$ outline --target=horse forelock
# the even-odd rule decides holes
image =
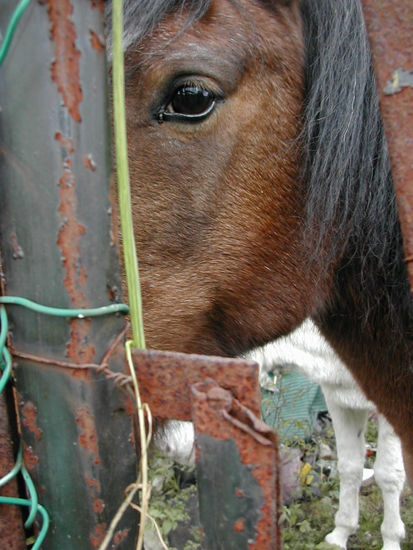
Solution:
[[[211,7],[213,0],[124,0],[123,6],[124,12],[124,31],[123,42],[125,51],[139,45],[147,36],[151,35],[156,28],[166,17],[172,13],[185,13],[186,17],[186,27],[190,26],[207,14]],[[112,51],[111,20],[112,22],[112,1],[108,0],[105,7],[106,19],[108,28],[107,37],[107,49],[109,57],[111,57]],[[287,5],[295,1],[293,0],[258,0],[260,4],[272,11],[276,11],[279,5]],[[228,0],[228,1],[242,10],[242,5],[240,0]]]
[[[170,14],[176,12],[181,13],[185,12],[187,17],[187,25],[191,25],[205,15],[210,8],[211,0],[124,0],[124,32],[123,41],[125,51],[132,47],[137,46],[149,35],[153,32],[158,25]],[[106,2],[106,18],[109,30],[107,34],[107,48],[110,57],[112,50],[112,39],[110,30],[112,17],[112,1]]]

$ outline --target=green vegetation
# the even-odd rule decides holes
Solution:
[[[321,498],[313,495],[307,495],[302,500],[295,502],[289,507],[284,507],[282,518],[283,522],[284,550],[332,550],[332,546],[323,542],[325,535],[334,528],[334,515],[338,506],[338,482],[324,482],[320,484],[322,493]],[[362,490],[360,505],[360,527],[358,532],[349,539],[348,550],[370,550],[383,548],[380,532],[380,526],[383,516],[381,494],[376,484],[373,484],[367,488]],[[407,538],[401,545],[403,550],[413,550],[413,540],[410,536],[413,532],[413,497],[410,490],[406,488],[402,500],[402,518],[406,525]]]
[[[325,476],[317,465],[316,454],[321,443],[327,444],[334,449],[334,436],[332,428],[324,429],[322,435],[317,436],[309,443],[301,441],[288,442],[294,445],[298,445],[305,454],[308,460],[314,459],[315,466],[312,471],[314,475],[314,480],[310,485],[304,486],[301,497],[289,506],[284,506],[282,516],[284,550],[333,550],[333,546],[324,542],[324,536],[334,528],[334,516],[338,508],[339,484],[337,475],[333,472],[329,477]],[[360,500],[360,526],[358,532],[349,539],[348,550],[373,550],[382,548],[382,542],[380,528],[383,517],[383,506],[381,493],[376,483],[372,483],[366,487],[362,488]],[[407,537],[401,545],[403,550],[413,550],[413,493],[407,486],[402,496],[402,518],[405,523]],[[374,449],[377,439],[377,423],[370,419],[368,427],[366,440]],[[374,463],[374,457],[367,459],[366,467],[372,467]]]
[[[169,535],[178,529],[185,530],[185,545],[181,548],[174,548],[167,543],[169,550],[197,550],[201,549],[198,514],[197,510],[193,510],[197,505],[197,490],[195,484],[190,484],[182,489],[182,477],[191,474],[193,468],[181,466],[177,468],[171,459],[164,456],[157,451],[151,456],[150,467],[150,482],[152,486],[152,494],[149,509],[149,514],[156,521],[163,538],[166,542]],[[144,543],[151,549],[157,549],[159,544],[149,521],[148,526],[150,533],[150,539],[154,543]]]
[[[334,455],[330,461],[320,461],[318,455],[320,446],[324,444],[334,450],[335,446],[333,429],[327,424],[320,434],[314,436],[309,442],[296,438],[282,443],[299,448],[305,463],[313,465],[302,486],[300,497],[288,506],[284,506],[281,518],[283,528],[284,550],[335,550],[332,546],[323,542],[325,535],[333,529],[335,513],[338,507],[339,486]],[[199,530],[194,519],[194,508],[196,489],[193,484],[181,490],[182,469],[178,474],[171,460],[156,454],[151,461],[151,482],[153,486],[150,513],[156,520],[165,539],[178,529],[183,528],[187,534],[186,544],[178,549],[168,546],[172,550],[198,550],[200,546]],[[348,550],[373,550],[382,548],[380,529],[383,516],[383,505],[380,491],[377,484],[373,482],[361,490],[360,509],[360,527],[357,533],[349,539]],[[403,550],[413,550],[413,493],[407,486],[402,496],[402,518],[405,523],[407,536],[401,546]],[[374,449],[377,439],[377,423],[370,419],[366,440]],[[374,456],[367,459],[366,467],[371,467],[374,462]],[[331,462],[331,473],[327,476],[328,462]]]

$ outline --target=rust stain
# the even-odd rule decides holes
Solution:
[[[71,339],[67,346],[67,354],[76,364],[89,363],[93,362],[95,355],[95,346],[87,343],[88,335],[90,333],[92,322],[89,318],[84,320],[73,320],[70,322],[71,326]],[[82,370],[78,370],[74,369],[71,373],[73,377],[80,379],[89,379],[89,373],[86,369]]]
[[[245,519],[241,518],[236,522],[234,526],[234,530],[238,532],[243,532],[245,529]]]
[[[79,443],[86,451],[88,455],[92,457],[95,465],[100,465],[101,461],[99,456],[98,441],[94,419],[89,407],[85,406],[77,410],[76,422],[82,431],[79,436]]]
[[[14,466],[12,435],[7,415],[7,410],[4,396],[0,396],[0,401],[0,478],[6,475]],[[8,496],[18,496],[16,494]]]
[[[66,151],[66,154],[70,156],[74,154],[74,145],[73,140],[64,136],[60,131],[55,134],[55,138]]]
[[[83,293],[87,280],[87,273],[84,267],[80,265],[81,256],[80,251],[81,238],[86,234],[86,228],[77,221],[77,197],[76,193],[77,181],[71,169],[72,161],[71,157],[74,153],[73,141],[60,133],[56,133],[55,138],[64,149],[65,155],[63,163],[63,174],[59,181],[60,195],[60,206],[59,211],[62,221],[57,243],[62,253],[62,261],[66,272],[66,276],[63,282],[74,306],[78,308],[85,308],[90,307]],[[71,320],[71,338],[67,348],[67,355],[76,363],[93,362],[95,355],[95,347],[87,343],[91,327],[91,319]],[[87,371],[74,370],[72,374],[74,377],[87,379],[89,375]]]
[[[96,526],[94,531],[90,536],[90,540],[94,548],[99,548],[105,536],[107,527],[105,523],[101,523]]]
[[[93,504],[93,510],[95,514],[102,514],[105,508],[105,504],[103,500],[99,498],[95,498]]]
[[[105,9],[105,2],[102,0],[92,0],[92,7],[96,9],[97,8],[102,12],[100,13],[104,13]]]
[[[59,210],[63,223],[59,234],[58,245],[61,249],[63,253],[63,264],[66,270],[66,277],[64,281],[65,286],[74,304],[80,307],[86,307],[86,300],[80,287],[84,286],[84,275],[81,276],[79,265],[80,253],[79,246],[81,237],[86,233],[85,227],[78,222],[76,218],[77,205],[76,188],[76,180],[71,170],[66,167],[63,175],[60,180],[60,188],[61,204]]]
[[[18,242],[17,235],[14,231],[11,235],[11,240],[13,251],[13,259],[22,259],[24,258],[24,254],[23,250],[19,244]]]
[[[113,286],[108,287],[108,294],[110,302],[115,302],[119,301],[119,288],[115,285],[111,285]]]
[[[96,515],[102,514],[105,508],[105,504],[103,500],[99,496],[101,492],[101,485],[99,481],[95,479],[91,478],[87,478],[86,481],[90,489],[91,497],[93,501],[93,510]]]
[[[92,48],[99,52],[101,52],[105,50],[105,46],[103,42],[99,36],[92,30],[90,30],[90,37]]]
[[[91,489],[97,490],[95,491],[97,492],[95,493],[100,494],[101,490],[101,483],[97,480],[90,478],[91,479],[87,479],[87,483]]]
[[[23,405],[21,409],[22,419],[22,423],[30,432],[34,434],[37,440],[40,441],[42,437],[43,432],[37,425],[38,412],[36,406],[32,402],[28,402]]]
[[[258,378],[258,366],[254,363],[239,359],[232,359],[147,350],[134,350],[133,355],[134,364],[139,381],[142,400],[148,403],[155,416],[166,419],[193,420],[197,434],[204,433],[221,440],[233,439],[238,447],[242,463],[250,469],[261,488],[264,500],[261,510],[262,519],[256,525],[257,538],[250,542],[248,548],[252,550],[273,550],[281,546],[281,535],[278,521],[280,510],[280,493],[278,447],[276,434],[260,420],[261,408]],[[199,464],[205,459],[197,446],[196,451],[196,460]],[[235,489],[235,498],[246,498],[245,494],[239,489]],[[242,403],[248,404],[248,409],[244,407]],[[242,524],[238,523],[237,527],[241,528]],[[233,523],[229,528],[235,528]]]
[[[96,163],[95,163],[91,154],[89,154],[84,156],[83,161],[84,166],[89,170],[93,172],[96,170]]]
[[[80,61],[81,53],[76,47],[76,29],[72,20],[73,8],[70,0],[62,0],[56,1],[48,0],[49,16],[52,25],[51,32],[51,38],[55,44],[55,60],[52,65],[52,77],[72,118],[78,123],[82,121],[80,110],[80,105],[83,100],[83,94],[80,79]]]
[[[32,472],[38,466],[39,462],[39,458],[35,455],[31,446],[27,446],[27,445],[23,443],[23,445],[24,463],[27,469],[27,470]]]
[[[121,531],[116,532],[114,536],[113,541],[115,547],[117,546],[125,540],[129,534],[130,529],[124,529]]]

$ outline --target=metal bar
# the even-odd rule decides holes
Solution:
[[[413,2],[409,0],[362,0],[366,24],[369,37],[385,129],[389,147],[394,184],[396,188],[405,253],[411,288],[413,293],[413,168],[412,155],[413,131]]]
[[[257,417],[261,415],[260,392],[258,377],[258,364],[240,359],[234,359],[148,350],[134,350],[133,359],[139,381],[142,400],[149,404],[154,417],[164,419],[191,420],[191,405],[190,386],[207,378],[212,378],[224,388],[230,390],[237,399],[248,406]]]
[[[195,428],[197,452],[197,473],[201,520],[206,550],[279,550],[281,546],[281,534],[279,526],[280,495],[278,447],[276,434],[260,420],[261,406],[257,364],[243,360],[144,350],[134,350],[133,357],[143,401],[148,403],[155,417],[167,419],[192,420]]]
[[[111,166],[103,21],[103,1],[48,0],[44,2],[33,2],[22,20],[2,70],[0,85],[1,122],[0,129],[0,239],[6,294],[22,296],[46,305],[65,308],[97,307],[121,299],[121,278],[110,194]],[[21,420],[25,464],[35,481],[40,501],[51,514],[51,530],[42,548],[46,550],[80,550],[98,547],[124,495],[124,490],[136,477],[136,457],[131,435],[132,429],[121,392],[104,377],[87,370],[76,371],[20,357],[15,363],[16,386]],[[118,316],[70,321],[36,314],[14,306],[8,306],[14,348],[24,353],[72,363],[99,362],[124,326],[124,320]],[[136,537],[137,517],[135,512],[129,511],[115,533],[114,548],[132,548]],[[14,0],[3,0],[0,12],[0,27],[4,29],[15,6]],[[111,359],[111,369],[125,371],[124,356]]]
[[[232,397],[231,393],[218,386],[212,379],[192,385],[192,415],[195,426],[197,479],[199,491],[200,517],[203,528],[205,550],[281,550],[281,534],[279,526],[280,499],[278,445],[276,434],[249,410]]]

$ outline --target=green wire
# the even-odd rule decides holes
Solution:
[[[133,229],[131,206],[126,127],[123,46],[123,5],[122,0],[113,0],[113,87],[114,109],[114,128],[116,152],[117,173],[120,215],[128,292],[133,340],[133,347],[145,348],[145,339],[143,325],[142,304],[137,257]]]
[[[31,507],[30,512],[25,524],[25,528],[31,527],[39,510],[44,518],[42,530],[44,534],[43,538],[38,538],[36,543],[32,548],[39,548],[47,533],[48,529],[48,516],[46,510],[41,511],[38,502],[38,498],[36,490],[32,480],[26,468],[23,463],[23,452],[21,444],[19,450],[17,457],[16,463],[12,470],[0,479],[0,487],[4,486],[20,472],[21,472],[30,496],[30,500],[26,500],[27,504],[24,504],[24,499],[16,499],[5,497],[0,497],[0,503],[26,505]],[[0,394],[2,393],[11,376],[12,366],[12,360],[11,355],[6,347],[6,343],[8,330],[8,319],[6,310],[4,305],[0,305],[0,355],[4,357],[5,366],[0,381]]]
[[[3,357],[5,361],[5,367],[2,373],[2,375],[0,379],[0,394],[4,389],[6,385],[10,379],[12,370],[12,361],[11,356],[6,347],[2,351]]]
[[[31,550],[39,550],[46,537],[50,522],[49,516],[45,508],[39,504],[38,509],[43,518],[43,523],[37,538]],[[0,504],[16,505],[21,506],[25,506],[29,507],[33,504],[28,500],[20,498],[8,497],[0,497]]]
[[[38,496],[33,482],[25,466],[22,461],[21,472],[27,488],[29,492],[29,499],[28,499],[31,503],[31,510],[29,516],[26,521],[24,525],[25,529],[31,527],[34,521],[38,511],[39,505],[38,500]]]
[[[6,311],[4,306],[0,306],[0,364],[3,371],[0,380],[0,394],[2,393],[5,387],[11,376],[12,366],[12,361],[11,356],[9,352],[5,346],[7,337],[8,327],[8,319]],[[2,360],[4,358],[4,366]]]
[[[2,296],[0,299],[0,304],[10,304],[23,306],[38,313],[60,317],[73,318],[77,318],[81,319],[87,317],[93,317],[117,313],[122,313],[126,314],[129,313],[129,307],[125,304],[113,304],[97,308],[85,309],[64,309],[46,306],[41,305],[26,298],[10,296]]]
[[[21,18],[31,1],[32,0],[22,0],[14,12],[11,19],[3,42],[0,48],[0,67],[5,59],[9,50],[10,46],[18,24]]]
[[[24,526],[27,528],[31,527],[34,521],[38,511],[39,506],[37,493],[31,477],[23,463],[23,449],[21,443],[20,445],[15,465],[11,471],[0,479],[0,487],[4,486],[20,472],[22,473],[23,478],[25,482],[30,495],[30,499],[28,499],[31,504],[31,510],[29,516],[26,521]]]
[[[23,455],[22,446],[20,445],[15,465],[12,470],[0,479],[0,488],[4,486],[10,481],[18,474],[20,470],[22,465]]]
[[[6,344],[8,329],[8,319],[6,309],[4,306],[0,306],[0,324],[1,322],[0,329],[0,352]]]

